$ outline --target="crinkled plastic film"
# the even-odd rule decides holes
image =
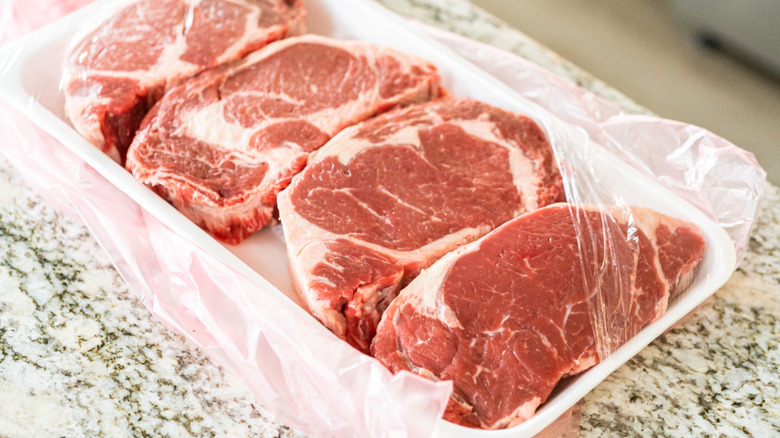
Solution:
[[[259,284],[251,274],[228,266],[205,246],[173,231],[154,214],[146,211],[78,156],[3,105],[0,124],[7,138],[2,150],[18,171],[50,201],[86,223],[124,277],[158,319],[186,336],[241,378],[279,421],[319,436],[433,436],[452,387],[448,382],[435,383],[404,373],[392,377],[378,362],[351,349],[269,290],[270,284]],[[451,48],[528,99],[509,109],[529,114],[544,127],[555,150],[570,204],[631,214],[617,179],[593,156],[609,151],[640,172],[658,182],[720,224],[730,235],[739,261],[744,254],[750,229],[755,218],[766,175],[750,154],[701,128],[660,118],[627,114],[616,106],[531,63],[506,52],[422,25],[413,24],[421,32]],[[634,335],[624,329],[628,297],[601,294],[600,289],[624,290],[635,266],[618,247],[636,252],[635,238],[608,219],[592,224],[575,215],[579,236],[604,232],[608,250],[600,252],[580,237],[581,268],[595,273],[587,278],[597,279],[589,305],[599,356],[603,360]],[[3,41],[8,42],[91,1],[18,0],[3,3]],[[544,436],[573,435],[579,427],[577,406],[543,431]],[[28,47],[22,43],[0,60],[0,77]],[[30,97],[30,106],[45,96]],[[451,91],[456,95],[463,90],[455,86]]]
[[[578,86],[565,78],[551,74],[540,66],[494,47],[468,40],[426,25],[414,24],[419,28],[479,66],[520,93],[527,99],[549,110],[562,120],[580,128],[594,141],[649,177],[659,182],[678,196],[689,202],[717,222],[727,231],[735,246],[738,265],[746,252],[750,233],[756,217],[766,177],[765,171],[758,165],[753,154],[740,148],[702,128],[685,123],[652,116],[628,113],[616,105]],[[574,169],[590,161],[588,152],[570,148],[564,156]],[[568,188],[578,186],[571,181]]]
[[[603,147],[692,204],[721,225],[731,238],[735,247],[738,264],[744,256],[763,190],[767,173],[757,164],[753,155],[702,129],[688,124],[645,115],[628,114],[615,105],[580,88],[566,79],[547,74],[542,68],[493,47],[477,43],[465,43],[464,39],[424,25],[416,25],[511,86],[529,99],[553,112],[561,119],[582,128],[583,134],[578,141],[552,141],[563,177],[568,203],[580,206],[596,206],[603,212],[617,208],[627,217],[631,217],[631,211],[622,195],[614,189],[622,183],[612,178],[592,159],[594,147]],[[619,258],[616,246],[624,246],[635,254],[639,251],[636,236],[623,233],[609,215],[602,215],[603,223],[591,223],[573,209],[572,214],[576,224],[583,270],[591,270],[597,273],[584,278],[598,278],[612,284],[604,289],[627,291],[634,270],[622,271],[619,267],[636,266],[636,262]],[[624,323],[629,317],[626,310],[630,307],[627,295],[612,296],[602,293],[600,285],[590,285],[586,288],[597,290],[589,302],[591,321],[595,330],[599,356],[602,360],[635,334],[627,332]],[[585,236],[598,231],[614,235],[606,240],[605,253],[599,259],[596,248],[582,245]]]

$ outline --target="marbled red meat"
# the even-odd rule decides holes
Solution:
[[[118,162],[124,162],[125,154],[146,112],[171,86],[206,69],[237,59],[276,40],[304,32],[305,9],[301,0],[141,0],[124,8],[83,39],[69,55],[63,78],[66,101],[66,113],[77,130],[89,141]]]
[[[477,241],[446,255],[408,285],[385,311],[372,346],[372,354],[394,372],[405,370],[436,380],[452,380],[455,387],[444,418],[466,426],[492,429],[512,426],[530,418],[562,378],[580,373],[599,362],[597,337],[616,348],[664,313],[671,293],[686,287],[703,255],[706,243],[695,225],[642,208],[631,208],[630,216],[620,209],[606,215],[597,209],[558,204],[518,217]],[[591,313],[598,302],[607,317],[596,331]],[[576,214],[578,224],[589,224],[592,229],[578,234],[572,212]]]
[[[344,131],[311,156],[308,166],[279,197],[279,212],[284,229],[293,280],[304,303],[328,328],[360,350],[367,351],[382,313],[399,289],[435,260],[462,244],[476,239],[515,216],[565,198],[551,147],[539,126],[530,119],[469,99],[437,101],[391,112]]]
[[[238,243],[265,225],[272,216],[276,203],[276,196],[305,165],[309,154],[342,129],[395,106],[426,101],[439,95],[439,77],[435,67],[425,60],[390,49],[359,42],[337,40],[309,35],[286,39],[251,54],[242,60],[206,72],[172,89],[149,113],[128,152],[126,166],[138,179],[172,202],[181,212],[218,238],[228,243]]]

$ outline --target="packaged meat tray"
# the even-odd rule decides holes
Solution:
[[[109,253],[118,269],[156,317],[197,344],[238,376],[282,422],[319,436],[531,437],[548,427],[612,372],[713,294],[730,276],[743,253],[765,175],[748,154],[700,128],[655,118],[620,119],[621,112],[539,68],[515,59],[512,66],[532,75],[533,80],[510,74],[509,59],[480,60],[486,49],[431,32],[439,41],[368,0],[305,0],[307,29],[313,34],[379,44],[426,59],[437,67],[445,90],[455,97],[474,99],[530,118],[541,127],[555,152],[569,203],[600,209],[640,206],[697,225],[707,246],[688,288],[671,302],[663,315],[621,345],[610,345],[607,337],[599,342],[600,363],[583,373],[563,381],[530,419],[506,429],[484,430],[456,425],[441,419],[452,387],[448,381],[434,382],[406,372],[393,375],[376,360],[361,353],[328,331],[301,306],[288,271],[286,248],[281,225],[264,228],[236,246],[218,242],[76,132],[65,114],[65,97],[60,85],[64,57],[70,45],[85,34],[84,23],[100,23],[128,1],[98,1],[4,48],[0,54],[0,90],[7,101],[61,143],[18,136],[19,148],[3,151],[22,173],[81,217]],[[642,153],[637,146],[667,148],[686,158],[674,163],[671,155]],[[462,48],[472,60],[504,78],[500,80],[458,55],[440,41]],[[689,180],[665,173],[669,170],[701,169],[700,163],[707,163],[700,175]],[[741,180],[718,178],[736,168],[743,170]]]

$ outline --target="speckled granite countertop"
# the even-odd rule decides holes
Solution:
[[[105,254],[82,225],[55,211],[31,191],[0,155],[0,437],[165,436],[304,436],[273,421],[242,385],[221,370],[193,346],[155,321],[108,262]],[[650,345],[589,394],[582,405],[581,436],[780,436],[780,199],[780,189],[769,185],[745,261],[727,284],[694,315]],[[513,51],[570,79],[633,112],[644,112],[643,108],[464,0],[379,0],[383,5],[406,16]]]

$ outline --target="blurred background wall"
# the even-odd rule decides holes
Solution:
[[[574,63],[659,115],[701,126],[754,153],[774,184],[780,184],[780,55],[780,0],[592,0],[587,2],[566,0],[471,0],[476,4]]]

